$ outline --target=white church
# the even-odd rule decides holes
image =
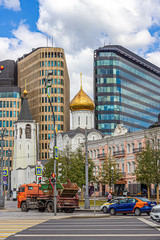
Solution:
[[[63,151],[67,145],[71,149],[69,150],[73,151],[85,142],[85,128],[87,128],[87,137],[88,141],[102,139],[105,135],[99,131],[94,128],[94,111],[95,105],[91,98],[83,91],[82,86],[82,82],[81,84],[80,90],[75,96],[70,103],[71,116],[72,120],[72,128],[70,131],[66,132],[58,133],[57,138],[57,146],[59,151]],[[53,155],[53,152],[54,138],[50,140],[50,157],[54,156]]]
[[[14,131],[14,144],[13,165],[13,169],[11,173],[11,189],[15,188],[18,190],[19,185],[30,183],[37,180],[36,179],[35,171],[37,156],[37,149],[36,151],[37,143],[37,129],[38,125],[36,123],[32,118],[29,108],[27,99],[26,94],[27,96],[27,92],[25,89],[23,93],[24,95],[21,111],[18,118],[17,122],[15,122]]]

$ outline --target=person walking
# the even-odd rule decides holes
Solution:
[[[112,195],[109,191],[108,198],[108,202],[110,202],[112,198]]]

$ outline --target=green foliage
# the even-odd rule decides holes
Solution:
[[[142,183],[148,185],[146,186],[150,186],[151,183],[153,183],[154,171],[154,150],[151,146],[149,142],[147,142],[146,145],[145,149],[140,153],[138,154],[136,158],[137,166],[135,172],[137,180],[138,181]]]
[[[103,165],[102,164],[102,169],[100,175],[101,182],[110,186],[111,189],[112,184],[113,184],[117,183],[115,182],[121,179],[122,177],[122,173],[118,171],[120,170],[118,169],[117,168],[117,164],[115,160],[116,159],[111,159],[110,157],[105,159]]]
[[[58,158],[57,163],[57,167],[59,162],[60,163],[62,164],[60,167],[62,176],[61,176],[58,178],[60,182],[64,183],[68,181],[67,180],[68,178],[71,182],[75,182],[80,188],[84,185],[85,185],[85,155],[82,147],[77,148],[75,151],[76,152],[71,152],[68,146],[63,150],[65,151],[61,152]],[[47,178],[50,177],[52,172],[53,172],[53,159],[52,159],[45,165],[43,175],[44,176]],[[88,171],[89,181],[95,180],[94,179],[93,172],[94,164],[89,158],[88,160]],[[57,177],[58,175],[58,166],[57,168]]]

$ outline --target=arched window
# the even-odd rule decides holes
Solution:
[[[22,128],[20,128],[20,140],[22,137]]]
[[[25,134],[27,139],[31,139],[31,125],[29,124],[27,124],[25,130]]]
[[[80,125],[80,116],[78,116],[78,125]]]

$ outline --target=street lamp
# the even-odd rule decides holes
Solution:
[[[85,128],[85,177],[86,185],[85,200],[85,204],[84,209],[90,209],[89,196],[88,180],[88,153],[87,138],[87,128]]]
[[[56,202],[57,189],[56,188],[56,164],[57,164],[56,162],[55,149],[57,149],[56,144],[57,144],[56,141],[56,131],[55,120],[55,116],[53,108],[50,97],[50,89],[52,85],[53,73],[53,71],[52,70],[48,70],[47,77],[45,80],[45,84],[47,91],[47,95],[50,105],[53,117],[54,134],[54,140],[53,151],[54,167],[54,175],[55,173],[54,181],[55,179],[54,184],[54,213],[55,217],[57,215]]]
[[[1,180],[0,195],[0,207],[4,208],[4,201],[5,201],[3,193],[3,141],[4,137],[8,136],[8,133],[6,128],[2,128],[0,131],[1,143]]]
[[[113,191],[113,172],[114,168],[115,167],[111,166],[111,175],[112,173],[111,185],[112,193]]]
[[[11,151],[12,150],[8,149],[8,185],[7,196],[7,200],[10,200],[10,155]]]

